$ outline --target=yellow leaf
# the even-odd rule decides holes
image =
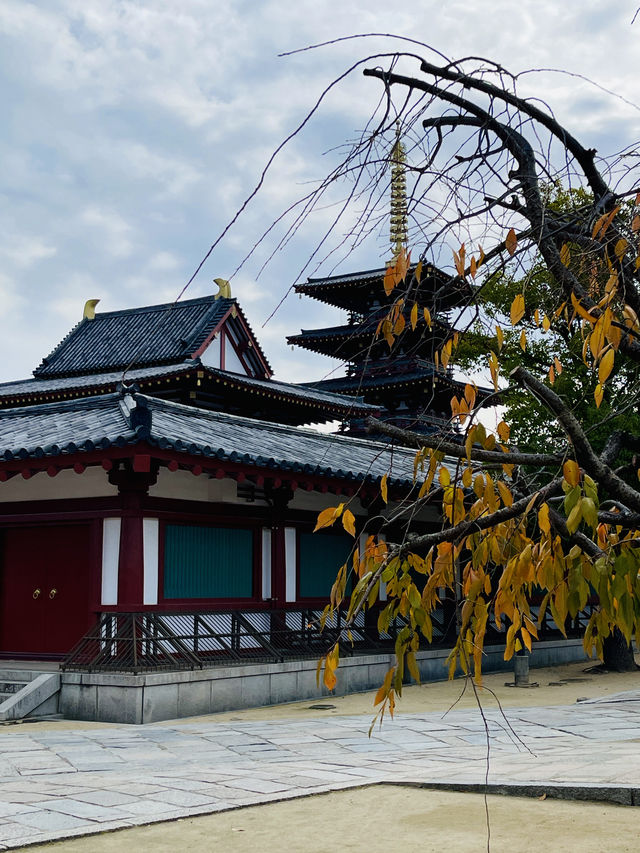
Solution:
[[[472,256],[470,262],[470,273],[473,279],[475,279],[477,268],[477,264],[475,259],[476,258]]]
[[[512,326],[514,326],[523,318],[525,311],[525,303],[523,294],[517,294],[512,303],[510,313],[510,318]]]
[[[392,267],[388,267],[385,273],[383,283],[384,291],[387,296],[391,294],[396,285],[396,279],[394,270]]]
[[[395,272],[396,280],[404,281],[406,277],[410,263],[410,252],[406,253],[404,247],[401,247],[397,260],[396,259]]]
[[[475,403],[476,396],[477,390],[475,386],[467,383],[465,386],[465,398],[471,411]]]
[[[464,277],[465,268],[464,261],[464,244],[460,248],[460,253],[458,253],[453,249],[454,263],[457,272],[459,276]]]
[[[582,499],[579,499],[571,511],[566,522],[569,533],[574,533],[578,528],[582,519]]]
[[[548,331],[551,325],[551,321],[549,317],[545,315],[542,322],[542,327],[544,332]]]
[[[548,372],[548,376],[550,384],[553,385],[555,381],[555,372],[554,367],[555,366],[551,365]]]
[[[629,245],[627,241],[623,238],[620,238],[616,243],[614,249],[616,255],[619,261],[622,261],[627,250]]]
[[[333,690],[337,683],[337,679],[335,675],[335,670],[337,669],[338,661],[338,656],[336,653],[338,649],[337,644],[327,655],[325,659],[325,664],[323,681],[328,690]]]
[[[557,374],[560,375],[562,372],[562,367],[561,363],[557,357],[558,356],[554,356],[554,363]]]
[[[352,512],[348,509],[345,509],[342,518],[342,522],[344,529],[354,537],[355,537],[356,533],[355,528],[355,518]]]
[[[568,267],[570,263],[571,257],[569,246],[565,243],[561,246],[560,257],[562,264],[566,267]]]
[[[393,334],[398,337],[403,331],[405,327],[405,319],[403,314],[399,313],[395,321],[393,328]]]
[[[592,324],[596,322],[596,318],[589,313],[581,304],[572,291],[571,298],[571,302],[577,314]]]
[[[625,325],[629,327],[637,330],[639,326],[638,316],[637,315],[633,308],[626,304],[623,308],[623,313],[625,320]]]
[[[631,226],[633,232],[636,233],[640,230],[640,215],[636,214],[633,218]]]
[[[438,474],[439,481],[442,487],[445,488],[450,485],[451,480],[449,471],[444,465],[440,467]]]
[[[406,658],[407,666],[411,675],[416,682],[420,684],[420,674],[415,655],[416,654],[413,651],[407,652]]]
[[[472,476],[473,476],[471,468],[467,467],[464,471],[462,475],[462,483],[465,488],[470,488],[472,481]]]
[[[382,478],[380,487],[381,489],[381,495],[383,500],[386,505],[388,501],[387,475],[386,473]]]
[[[380,704],[387,696],[390,690],[393,677],[395,673],[395,667],[392,667],[387,673],[383,683],[378,690],[374,699],[374,705]]]
[[[601,383],[597,383],[594,393],[594,397],[596,404],[597,408],[599,408],[602,402],[604,394],[604,389]]]
[[[424,307],[423,309],[423,313],[425,321],[426,322],[429,329],[431,329],[432,321],[430,312],[428,308]]]
[[[611,373],[614,365],[614,352],[613,348],[609,348],[605,353],[600,360],[598,371],[599,384],[604,384]]]
[[[599,236],[603,238],[620,207],[616,206],[613,210],[608,213],[603,214],[596,222],[594,225],[592,233],[592,237],[595,238]]]
[[[580,476],[580,468],[574,460],[567,460],[563,466],[563,472],[564,478],[571,487],[575,487],[579,484]]]
[[[503,346],[504,340],[504,335],[501,328],[498,324],[496,327],[496,334],[498,346],[498,351],[500,352]]]
[[[538,511],[538,524],[542,532],[547,535],[550,533],[550,528],[549,509],[548,504],[544,503]]]
[[[504,505],[507,506],[511,506],[513,502],[513,497],[511,492],[504,482],[497,480],[497,486]]]
[[[498,391],[499,386],[498,379],[498,361],[497,357],[495,353],[491,351],[488,355],[488,361],[491,375],[495,391]]]
[[[332,526],[337,519],[341,516],[344,507],[344,503],[340,503],[338,507],[330,507],[322,511],[318,516],[316,525],[313,532],[323,528]]]
[[[414,276],[418,284],[420,283],[422,273],[423,265],[422,261],[419,261],[414,271]]]
[[[514,256],[517,246],[517,237],[514,229],[512,227],[508,233],[505,241],[505,245],[508,252],[510,256]]]
[[[523,351],[526,351],[526,333],[524,329],[523,329],[520,336],[519,343],[520,346]]]
[[[418,316],[418,306],[415,302],[411,309],[410,320],[412,330],[415,330],[417,324]]]
[[[508,443],[510,436],[510,428],[508,424],[503,420],[498,424],[497,429],[498,435],[500,439],[503,443]]]

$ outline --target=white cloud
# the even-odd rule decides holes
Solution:
[[[239,0],[1,0],[0,5],[0,93],[4,107],[0,141],[3,205],[11,214],[0,241],[5,277],[5,326],[29,330],[0,344],[0,373],[6,378],[22,375],[77,316],[88,296],[102,296],[104,309],[175,298],[211,244],[256,184],[267,157],[303,118],[327,84],[362,55],[391,49],[383,39],[353,40],[278,60],[276,53],[358,32],[393,32],[426,39],[450,56],[484,55],[519,73],[528,68],[561,68],[590,77],[633,101],[636,96],[638,22],[631,28],[634,4],[603,5],[600,1],[514,0],[424,0],[419,4],[391,6],[384,0],[300,0],[296,2]],[[331,149],[360,130],[381,93],[380,85],[357,72],[329,94],[319,114],[275,162],[261,192],[213,254],[186,296],[212,291],[213,276],[229,276],[271,222],[335,161]],[[330,325],[339,315],[310,300],[289,299],[263,330],[260,326],[293,282],[322,231],[331,221],[336,209],[328,205],[304,225],[256,282],[256,272],[275,246],[269,241],[234,281],[234,291],[250,310],[252,324],[282,378],[320,378],[337,362],[288,350],[283,338],[303,326]],[[562,121],[605,155],[640,137],[640,112],[574,77],[547,72],[519,77],[520,91],[548,102]],[[376,266],[385,251],[384,238],[374,233],[342,269]],[[55,319],[27,320],[23,302]],[[396,41],[392,46],[420,52],[418,48]],[[339,252],[322,267],[330,272]],[[345,194],[337,186],[328,201]],[[339,239],[350,219],[336,231]]]
[[[57,250],[55,246],[49,244],[42,238],[26,234],[9,234],[5,232],[0,239],[0,259],[14,267],[25,269],[44,259],[52,257],[56,254]]]
[[[95,205],[91,205],[83,210],[80,216],[80,222],[90,227],[88,231],[93,232],[93,239],[96,243],[100,243],[112,256],[119,258],[131,255],[133,248],[132,236],[133,230],[131,226],[122,216],[117,213]]]

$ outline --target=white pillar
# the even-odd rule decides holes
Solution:
[[[102,556],[101,599],[101,605],[118,605],[118,576],[121,522],[121,518],[104,518],[103,523]]]
[[[154,605],[158,603],[159,554],[159,520],[155,518],[143,518],[143,605]]]
[[[285,597],[287,602],[295,602],[297,591],[297,533],[296,528],[286,527],[284,531],[285,541],[285,576],[286,580],[285,589]]]
[[[270,528],[262,528],[262,558],[261,562],[262,570],[262,596],[263,600],[267,600],[271,598],[272,593],[271,588],[271,574],[272,570],[271,557],[272,540]]]

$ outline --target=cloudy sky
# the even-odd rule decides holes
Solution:
[[[515,71],[559,68],[594,79],[602,88],[546,70],[526,79],[526,86],[552,105],[557,115],[580,139],[607,155],[640,138],[637,44],[640,34],[640,15],[632,26],[637,2],[585,0],[424,0],[393,4],[383,0],[0,0],[0,301],[3,321],[0,339],[0,380],[24,378],[80,317],[86,298],[101,297],[100,311],[174,300],[208,249],[254,186],[270,153],[296,127],[326,85],[359,57],[390,48],[384,39],[355,40],[283,58],[277,54],[355,33],[388,32],[420,39],[452,58],[482,54]],[[270,223],[332,165],[333,149],[361,130],[379,94],[378,84],[355,75],[337,88],[302,135],[284,150],[256,198],[211,256],[185,295],[196,296],[216,290],[212,278],[229,276]],[[285,334],[334,322],[337,316],[317,303],[289,296],[268,323],[262,326],[297,277],[331,212],[325,210],[309,221],[257,279],[258,270],[275,246],[267,241],[233,280],[233,288],[281,380],[319,379],[336,365],[331,360],[286,349]],[[384,235],[373,235],[340,270],[377,267],[385,254]],[[603,90],[621,94],[630,105]]]

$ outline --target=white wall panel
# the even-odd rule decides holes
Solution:
[[[103,522],[102,561],[101,605],[118,605],[118,577],[121,522],[121,518],[106,518]]]

